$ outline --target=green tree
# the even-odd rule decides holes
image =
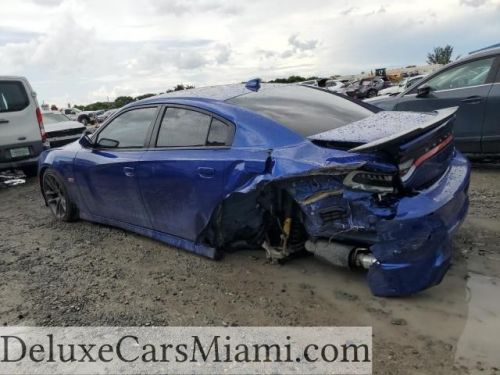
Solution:
[[[150,93],[146,93],[148,94],[143,94],[138,96],[133,99],[135,100],[140,100],[151,97],[155,96],[157,94]]]
[[[269,81],[269,83],[285,83],[283,84],[290,83],[294,83],[301,82],[305,81],[318,79],[319,78],[315,76],[309,77],[305,77],[297,75],[293,75],[286,78],[279,78]]]
[[[116,108],[119,108],[134,101],[134,100],[132,97],[128,96],[120,96],[116,98],[114,102]]]
[[[165,92],[170,93],[172,92],[186,90],[196,88],[194,87],[196,86],[192,85],[177,84],[174,88],[170,89],[169,89]]]
[[[451,62],[451,58],[453,51],[453,47],[449,45],[444,46],[446,47],[435,47],[431,53],[428,53],[427,58],[427,63],[430,64],[440,64],[445,65]]]

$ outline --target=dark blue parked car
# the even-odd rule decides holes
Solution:
[[[378,112],[374,107],[361,105],[348,98],[321,89],[298,85],[260,85],[259,80],[247,84],[202,88],[158,96],[130,104],[111,116],[98,131],[62,148],[46,151],[39,160],[39,174],[42,192],[47,204],[58,219],[68,221],[79,218],[120,227],[211,258],[218,258],[222,252],[242,248],[264,248],[271,259],[281,260],[305,249],[334,264],[368,269],[368,282],[373,293],[382,296],[407,295],[439,283],[450,265],[451,253],[450,237],[465,217],[468,207],[469,163],[454,147],[452,132],[455,108],[424,114],[405,112]]]
[[[385,110],[412,111],[431,111],[452,106],[459,106],[454,127],[454,134],[457,146],[463,153],[487,156],[500,156],[500,48],[496,48],[474,53],[462,59],[447,65],[440,70],[428,76],[416,85],[411,87],[395,97],[377,97],[366,101]]]

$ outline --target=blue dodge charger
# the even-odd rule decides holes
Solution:
[[[44,152],[39,160],[39,180],[45,202],[57,219],[67,221],[82,219],[123,228],[210,258],[219,258],[224,252],[244,248],[263,248],[272,261],[283,261],[301,252],[310,252],[334,265],[366,269],[368,283],[373,294],[380,296],[399,296],[411,294],[440,283],[451,263],[451,236],[464,219],[468,209],[469,163],[454,147],[452,131],[456,107],[427,113],[378,111],[375,107],[317,88],[298,85],[273,85],[254,80],[247,83],[194,89],[157,96],[130,104],[117,111],[93,135],[85,135],[77,142]]]

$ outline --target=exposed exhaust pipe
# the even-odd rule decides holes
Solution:
[[[368,270],[373,264],[377,262],[376,258],[371,254],[367,248],[361,248],[337,242],[324,240],[312,241],[308,240],[305,244],[306,250],[312,253],[317,257],[329,263],[337,266],[350,268],[357,267],[361,267]]]

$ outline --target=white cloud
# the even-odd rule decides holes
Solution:
[[[242,81],[257,76],[267,79],[294,74],[306,75],[323,75],[367,71],[380,67],[423,63],[427,53],[436,45],[452,44],[457,54],[465,55],[470,51],[495,43],[500,31],[498,19],[499,0],[425,0],[409,4],[394,0],[310,0],[305,3],[301,0],[278,0],[272,1],[188,0],[122,0],[118,3],[98,0],[19,0],[3,2],[0,24],[0,64],[3,74],[19,74],[27,76],[43,101],[57,104],[90,102],[116,96],[165,91],[178,83],[201,85]],[[474,7],[474,17],[470,17],[470,7]]]
[[[301,51],[299,52],[307,51],[315,49],[318,43],[318,40],[312,40],[303,41],[299,40],[298,34],[293,34],[295,35],[290,36],[288,40],[289,43],[295,51]]]
[[[216,51],[215,62],[218,64],[224,64],[228,62],[231,56],[232,50],[231,51],[231,47],[228,43],[227,45],[222,44],[218,44],[216,47],[217,53]]]
[[[46,6],[51,7],[60,5],[63,1],[64,0],[32,0],[34,4],[42,6]]]
[[[488,0],[460,0],[460,4],[463,5],[478,8],[476,7],[480,7],[488,3]]]

